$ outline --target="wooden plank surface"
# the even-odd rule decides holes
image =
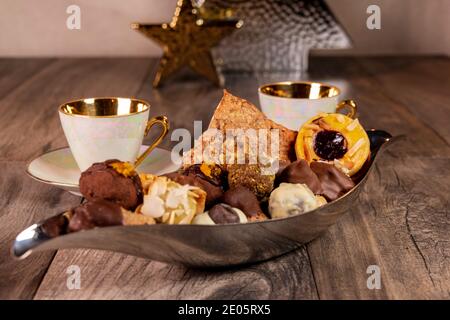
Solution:
[[[368,58],[359,60],[361,66],[368,74],[376,86],[378,90],[385,93],[390,101],[400,104],[417,117],[421,121],[425,123],[443,139],[450,144],[450,128],[449,124],[450,116],[450,64],[447,58],[443,57],[439,58],[423,58],[419,60],[412,58]]]
[[[49,66],[53,62],[56,60],[52,59],[33,59],[5,59],[1,61],[0,66],[0,97],[3,97],[18,87],[23,85],[28,82],[34,81],[33,77],[39,73],[42,70]]]
[[[124,255],[92,250],[76,250],[68,252],[60,249],[54,260],[36,295],[35,299],[318,299],[305,247],[295,252],[270,261],[246,267],[211,271],[190,269],[180,266],[175,266]],[[71,265],[76,265],[80,267],[81,273],[81,288],[77,290],[68,290],[66,284],[66,270]]]
[[[39,206],[34,208],[26,201],[21,199],[30,199],[34,202],[39,202],[41,198],[55,199],[51,205],[57,207],[60,199],[70,203],[70,196],[55,191],[48,187],[35,188],[37,184],[33,183],[26,177],[23,169],[24,163],[9,161],[0,152],[0,162],[3,169],[0,178],[0,205],[1,209],[0,214],[0,262],[0,298],[32,298],[55,252],[49,252],[30,257],[30,261],[15,262],[10,256],[10,246],[12,240],[18,232],[32,223],[37,219],[42,218],[42,213],[39,212]],[[1,102],[9,94],[13,93],[15,89],[31,79],[53,61],[49,59],[9,59],[0,61],[0,109],[2,114],[8,106]],[[0,126],[5,124],[3,113],[0,117]],[[49,190],[55,195],[49,198]],[[6,141],[0,138],[2,146]]]
[[[56,252],[46,252],[33,255],[27,259],[19,261],[10,257],[10,250],[13,240],[20,231],[36,222],[63,210],[80,202],[80,198],[49,186],[44,186],[40,183],[31,180],[25,173],[24,167],[27,163],[23,162],[1,160],[0,164],[3,169],[0,178],[0,204],[1,208],[0,215],[0,264],[0,299],[15,299],[22,298],[29,299],[33,297],[53,257]]]
[[[381,83],[371,75],[366,75],[363,66],[371,66],[371,59],[343,60],[338,65],[322,63],[315,68],[312,77],[321,77],[333,70],[351,84],[347,95],[359,102],[361,123],[369,127],[385,129],[395,135],[406,134],[407,140],[392,148],[381,159],[364,192],[350,214],[344,217],[322,237],[307,245],[319,293],[321,298],[402,298],[448,298],[450,286],[450,261],[448,255],[450,222],[448,218],[448,203],[450,156],[448,144],[427,123],[413,113],[416,106],[412,100],[407,106],[390,97],[395,92],[398,97],[405,96],[411,89],[403,87],[394,88],[397,79],[388,80],[387,75]],[[381,268],[382,290],[368,290],[366,285],[367,275],[366,270],[369,265],[377,265]],[[412,82],[424,76],[421,72],[411,72],[411,66],[417,60],[411,59],[404,70]],[[394,60],[391,68],[389,60],[383,60],[385,70],[393,70],[398,61]],[[385,92],[387,87],[392,88],[393,92]],[[420,97],[428,99],[421,91]],[[450,63],[447,59],[447,70]]]
[[[0,77],[0,109],[0,126],[1,130],[0,147],[1,162],[3,169],[0,178],[0,238],[1,242],[0,255],[0,298],[32,298],[55,252],[39,254],[19,262],[10,257],[9,250],[13,240],[19,231],[35,222],[55,214],[79,203],[81,198],[73,196],[54,187],[50,187],[34,181],[25,175],[26,163],[35,157],[51,149],[66,145],[66,141],[59,123],[57,112],[57,106],[64,101],[80,96],[103,95],[132,95],[138,91],[149,67],[149,61],[145,59],[91,59],[50,61],[45,59],[25,60],[5,59],[0,61],[0,70],[4,71]]]
[[[47,271],[42,271],[51,259],[51,254],[30,263],[13,273],[14,263],[0,264],[0,293],[6,297],[31,297],[41,278],[45,274],[36,294],[35,299],[69,299],[90,298],[94,299],[225,298],[325,299],[334,298],[433,298],[448,299],[450,290],[449,199],[450,153],[447,127],[441,127],[449,120],[448,103],[450,59],[442,58],[320,58],[312,60],[309,78],[333,82],[344,88],[345,96],[353,98],[359,103],[361,121],[367,127],[382,128],[394,134],[407,134],[408,140],[394,147],[383,156],[359,200],[351,211],[321,237],[301,249],[268,262],[242,268],[216,271],[192,270],[114,253],[91,250],[59,250]],[[151,115],[166,114],[171,119],[173,127],[182,127],[192,130],[193,120],[203,120],[205,126],[222,94],[220,90],[188,73],[178,76],[172,84],[158,90],[152,90],[151,83],[154,61],[139,59],[71,59],[51,61],[43,69],[35,66],[33,79],[17,86],[0,78],[0,94],[2,86],[15,89],[0,100],[0,108],[11,104],[16,111],[5,110],[7,117],[0,120],[3,135],[0,153],[11,169],[0,183],[0,188],[7,189],[10,181],[19,179],[22,184],[31,183],[16,173],[26,162],[44,150],[49,150],[65,144],[54,107],[61,102],[74,97],[94,95],[121,95],[136,96],[149,100],[152,105]],[[37,219],[33,212],[47,211],[53,198],[53,207],[72,205],[77,201],[49,186],[47,191],[32,186],[32,197],[13,189],[13,197],[0,197],[7,209],[0,217],[3,226],[11,217],[13,210],[21,212],[16,224],[22,227]],[[257,103],[256,86],[268,78],[260,75],[227,75],[227,88],[233,93]],[[68,290],[66,286],[66,270],[71,264],[81,267],[82,284],[80,290]],[[370,291],[366,285],[368,265],[377,265],[381,268],[382,289]],[[14,138],[14,133],[31,118],[36,110],[42,111],[31,123],[36,134]],[[8,289],[20,288],[5,295],[2,285],[14,273],[17,285],[13,282]],[[9,232],[2,245],[15,233],[5,228]],[[32,207],[33,216],[22,213]],[[172,145],[168,139],[162,145],[167,148]],[[431,109],[426,101],[432,102],[435,107]],[[41,126],[44,118],[49,127]],[[19,151],[18,145],[27,147]]]

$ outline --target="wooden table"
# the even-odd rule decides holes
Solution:
[[[345,96],[358,100],[361,122],[367,127],[384,129],[395,135],[406,134],[407,140],[388,151],[382,158],[359,200],[348,214],[322,236],[299,250],[267,262],[246,267],[215,271],[193,270],[115,253],[80,249],[35,254],[22,261],[14,261],[9,254],[10,245],[18,232],[32,223],[80,203],[81,199],[57,188],[39,183],[26,176],[25,169],[28,162],[42,153],[67,144],[60,126],[56,108],[60,103],[75,98],[91,96],[134,96],[148,99],[152,104],[151,115],[165,114],[172,120],[172,127],[184,127],[192,130],[194,120],[203,120],[206,126],[213,111],[222,94],[221,90],[189,73],[183,73],[162,89],[152,90],[151,83],[157,61],[150,59],[0,59],[0,158],[2,170],[0,178],[0,298],[53,299],[259,299],[362,299],[450,298],[450,59],[442,57],[397,57],[393,58],[314,58],[311,63],[309,79],[329,81],[343,87]],[[268,78],[252,75],[228,75],[226,87],[233,93],[258,104],[256,85]],[[81,270],[81,290],[68,290],[66,269],[71,265],[78,265]],[[381,271],[381,290],[368,290],[367,285],[368,265],[378,265]],[[171,144],[168,138],[162,146],[168,148]]]

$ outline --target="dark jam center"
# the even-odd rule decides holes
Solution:
[[[347,151],[347,143],[345,137],[340,133],[336,131],[328,130],[324,130],[317,133],[315,137],[314,144],[314,152],[321,158],[325,160],[330,160],[339,159],[343,157]]]

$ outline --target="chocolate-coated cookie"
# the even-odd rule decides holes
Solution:
[[[323,190],[321,194],[329,201],[332,201],[338,198],[344,194],[355,186],[354,182],[344,173],[334,166],[326,163],[320,162],[312,162],[310,165],[311,170],[316,174],[320,181]]]
[[[322,194],[322,187],[320,182],[317,176],[311,169],[309,165],[305,160],[301,159],[291,163],[281,172],[277,178],[277,183],[279,184],[283,182],[288,183],[294,183],[306,184],[309,188],[315,194]]]

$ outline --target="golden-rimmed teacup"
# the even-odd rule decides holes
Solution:
[[[104,161],[108,159],[117,159],[133,163],[137,167],[143,160],[162,140],[166,135],[169,129],[169,123],[167,117],[159,116],[149,119],[150,104],[143,100],[131,98],[109,97],[96,97],[76,100],[64,103],[59,106],[59,115],[64,132],[72,153],[81,171],[85,170],[94,163]],[[139,156],[139,152],[143,139],[155,124],[161,125],[161,133],[149,147]]]
[[[260,86],[258,92],[262,111],[271,119],[293,130],[297,130],[309,119],[322,112],[327,113],[341,112],[345,109],[347,110],[346,115],[352,118],[356,116],[357,106],[353,100],[344,100],[339,102],[340,90],[335,86],[318,82],[294,81],[284,81]]]

